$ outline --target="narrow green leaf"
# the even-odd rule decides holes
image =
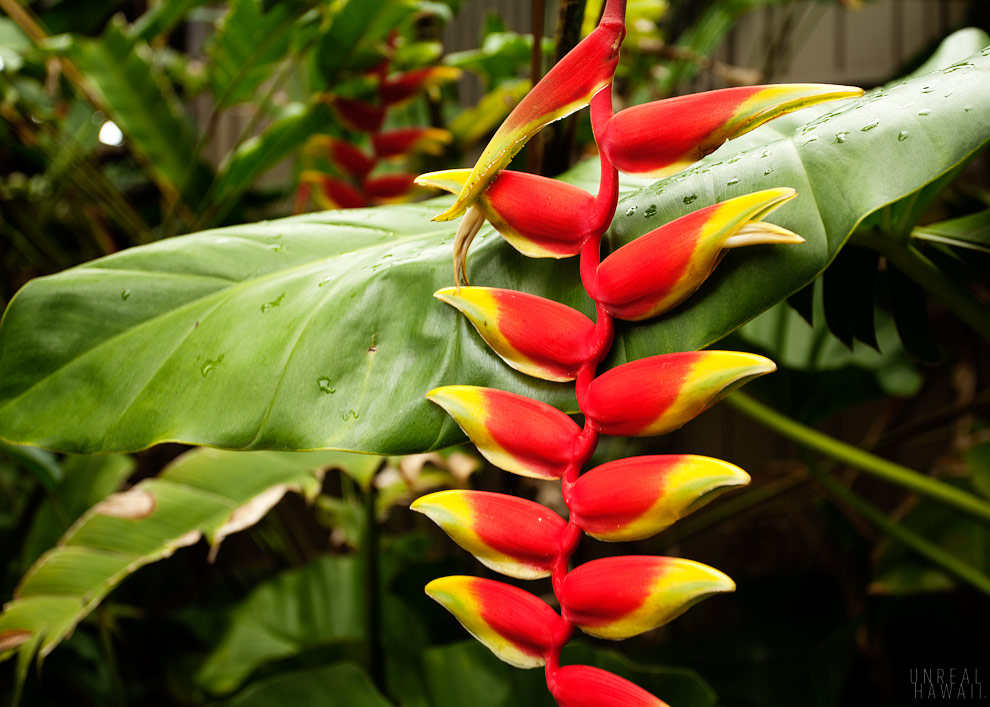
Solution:
[[[0,440],[0,450],[16,460],[21,465],[29,470],[47,487],[51,490],[55,489],[63,477],[63,473],[54,455],[50,452],[36,447],[11,444]]]
[[[218,106],[226,107],[249,100],[254,96],[256,90],[271,74],[275,66],[286,58],[291,36],[291,30],[298,17],[312,4],[302,0],[285,0],[266,7],[263,0],[232,0],[230,8],[218,24],[217,30],[207,47],[209,81]]]
[[[925,226],[916,227],[911,234],[912,238],[950,245],[956,247],[986,252],[990,252],[990,210],[985,210],[973,214]]]
[[[291,705],[301,707],[391,707],[391,703],[384,698],[361,669],[350,663],[339,663],[333,665],[278,674],[250,686],[237,696],[222,703],[223,707],[266,707],[277,704]]]
[[[296,655],[304,651],[335,643],[362,640],[364,633],[365,591],[363,566],[353,556],[326,556],[300,569],[288,571],[256,587],[234,610],[228,627],[196,676],[197,683],[213,695],[228,694],[240,687],[255,669],[267,663]]]
[[[260,134],[246,141],[230,154],[220,168],[210,196],[205,200],[217,209],[217,219],[222,218],[227,207],[240,195],[249,188],[259,176],[293,154],[312,136],[326,132],[335,119],[325,102],[317,100],[310,104],[292,103],[285,107],[275,121]]]
[[[118,583],[142,566],[170,556],[176,549],[193,544],[205,536],[215,549],[225,536],[254,524],[288,491],[296,491],[311,499],[318,493],[323,470],[340,465],[340,454],[323,452],[295,453],[266,452],[246,454],[199,448],[180,456],[157,477],[145,480],[125,492],[112,495],[86,512],[64,535],[56,548],[44,554],[23,577],[12,601],[6,604],[0,618],[0,635],[7,631],[28,631],[40,640],[40,654],[45,657]]]
[[[133,36],[149,42],[158,37],[168,33],[182,20],[189,11],[203,4],[206,0],[161,0],[149,9],[139,18],[133,24],[130,31]]]
[[[333,17],[329,30],[323,34],[317,52],[318,66],[327,85],[332,86],[336,83],[341,72],[348,67],[358,47],[374,25],[379,16],[394,11],[398,5],[400,9],[407,3],[398,3],[394,0],[382,0],[375,2],[364,0],[343,0]]]
[[[166,79],[151,60],[152,52],[146,43],[129,37],[121,20],[117,18],[109,24],[100,38],[92,39],[75,36],[67,37],[62,53],[75,63],[84,74],[109,112],[109,116],[124,133],[126,146],[145,164],[160,187],[168,193],[177,193],[182,190],[186,203],[195,204],[204,193],[210,178],[209,169],[196,159],[194,151],[195,139],[181,107]]]

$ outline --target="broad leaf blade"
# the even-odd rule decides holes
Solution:
[[[990,252],[990,210],[985,210],[973,214],[921,227],[915,228],[911,234],[912,238],[950,245],[955,247],[986,252]]]
[[[157,477],[143,481],[125,493],[115,494],[86,512],[61,539],[57,547],[41,556],[20,582],[13,601],[6,604],[0,619],[0,633],[24,629],[40,639],[41,656],[47,655],[122,579],[143,565],[168,557],[177,549],[195,543],[203,535],[215,545],[227,535],[252,525],[287,491],[297,491],[312,499],[318,493],[322,471],[341,464],[340,454],[323,452],[297,454],[268,452],[245,454],[198,448],[179,457]]]
[[[0,328],[0,437],[70,451],[132,450],[170,439],[241,449],[348,449],[394,454],[424,451],[460,440],[456,426],[422,397],[427,390],[446,384],[484,385],[522,393],[573,411],[572,387],[530,380],[501,364],[463,319],[431,296],[451,281],[450,251],[453,228],[428,222],[443,207],[432,204],[323,214],[212,231],[131,250],[29,284],[13,299]],[[736,154],[730,143],[691,170],[628,195],[621,201],[608,243],[614,248],[680,215],[739,194],[776,186],[794,186],[800,196],[773,214],[772,220],[808,239],[799,246],[756,246],[731,252],[700,291],[678,309],[655,322],[620,327],[610,363],[708,346],[820,275],[864,217],[939,178],[986,144],[990,130],[990,58],[979,56],[949,73],[918,77],[875,98],[849,103],[803,131]],[[471,275],[476,282],[541,294],[592,313],[573,263],[526,259],[485,228],[472,250]],[[918,116],[922,98],[932,110]],[[575,176],[584,183],[593,166]],[[68,410],[78,422],[63,424]],[[924,89],[938,85],[934,99]]]

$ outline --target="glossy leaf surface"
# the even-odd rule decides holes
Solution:
[[[483,385],[529,395],[570,411],[576,408],[570,386],[533,381],[501,364],[462,315],[431,297],[436,290],[451,284],[450,247],[454,226],[428,222],[439,208],[434,204],[326,214],[216,230],[137,248],[31,283],[14,298],[0,326],[0,438],[69,451],[123,451],[172,439],[235,448],[342,448],[391,453],[422,451],[462,439],[454,423],[422,397],[424,390],[452,383]],[[769,219],[803,236],[808,243],[792,246],[755,246],[731,251],[695,296],[659,320],[619,326],[607,366],[664,352],[704,348],[814,279],[829,263],[856,225],[869,213],[924,186],[986,144],[990,130],[990,58],[977,55],[965,63],[844,104],[783,137],[769,124],[744,136],[745,152],[728,143],[690,171],[632,193],[627,187],[607,244],[612,249],[681,215],[734,196],[770,187],[794,187],[799,194]],[[575,268],[523,258],[489,228],[483,228],[472,247],[472,276],[477,284],[492,284],[545,296],[591,314]],[[571,174],[572,182],[595,191],[600,169],[593,163]],[[422,352],[430,352],[430,365],[421,365]]]

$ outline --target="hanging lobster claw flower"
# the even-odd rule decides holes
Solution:
[[[576,443],[581,431],[577,424],[562,412],[545,403],[512,393],[483,387],[456,385],[440,387],[430,391],[426,397],[446,410],[457,423],[486,459],[499,468],[526,477],[545,479],[560,479],[568,463],[575,459]]]
[[[333,108],[344,123],[353,130],[369,133],[374,133],[379,131],[384,120],[385,112],[382,106],[372,104],[362,100],[340,96],[332,96],[331,100]]]
[[[316,148],[325,150],[334,165],[349,176],[359,180],[367,176],[375,166],[375,160],[358,147],[347,140],[326,136],[316,136],[307,145],[307,151],[312,151]]]
[[[401,128],[382,133],[378,133],[372,136],[372,141],[376,155],[380,158],[386,158],[403,156],[413,152],[419,152],[434,155],[443,155],[444,146],[449,144],[453,139],[452,133],[445,129],[425,127],[413,127],[411,128]]]
[[[360,208],[367,205],[367,201],[364,195],[348,183],[315,170],[305,170],[300,175],[300,184],[313,184],[318,188],[312,192],[321,208],[328,209],[341,209]]]
[[[651,537],[711,501],[723,492],[749,483],[750,476],[737,466],[714,458],[692,455],[652,455],[621,459],[604,464],[581,475],[572,489],[569,504],[571,520],[594,538],[609,542],[634,541]]]
[[[827,101],[860,96],[864,91],[856,87],[819,84],[781,84],[730,88],[680,96],[630,107],[619,112],[596,132],[596,140],[609,161],[619,170],[626,173],[658,177],[677,172],[715,150],[728,139],[735,138],[781,115]]]
[[[475,202],[501,170],[505,168],[531,137],[548,124],[565,117],[589,104],[593,96],[611,84],[625,30],[624,23],[625,0],[609,0],[600,25],[549,71],[513,110],[495,133],[460,190],[454,205],[432,220],[445,221],[458,217]]]
[[[434,296],[463,312],[489,346],[513,368],[527,375],[547,380],[560,382],[574,380],[582,363],[586,360],[595,325],[582,313],[558,302],[526,293],[503,289],[464,286],[459,288],[445,288],[436,292]]]
[[[429,66],[401,73],[385,79],[379,87],[379,96],[383,104],[389,106],[394,106],[409,100],[421,92],[429,90],[442,84],[458,80],[462,73],[459,68],[448,66]]]
[[[411,504],[411,509],[425,514],[440,526],[455,542],[492,570],[518,579],[535,579],[550,576],[553,563],[557,556],[567,524],[559,515],[535,502],[503,494],[478,491],[446,490],[422,496]]]
[[[366,178],[363,185],[366,194],[370,197],[380,200],[395,200],[407,195],[415,188],[415,175],[406,173],[395,173]]]
[[[560,707],[668,707],[668,705],[642,688],[619,676],[596,667],[581,665],[570,665],[560,668],[549,682],[551,692]]]
[[[646,436],[662,434],[678,428],[710,407],[727,394],[754,378],[776,370],[775,364],[765,357],[749,353],[725,351],[693,351],[658,355],[623,364],[603,373],[590,383],[582,408],[593,427],[603,434],[618,436]]]
[[[559,596],[563,618],[595,637],[617,640],[631,637],[666,624],[703,599],[714,594],[734,591],[735,583],[722,572],[701,563],[680,558],[641,556],[621,556],[594,560],[579,566],[567,574],[562,583]]]
[[[519,588],[496,581],[466,576],[451,576],[433,580],[425,588],[427,594],[450,611],[469,632],[503,661],[520,668],[531,668],[545,665],[544,655],[553,644],[555,636],[566,629],[566,625],[552,608],[535,596]]]
[[[804,243],[803,238],[783,228],[758,220],[797,195],[794,189],[782,187],[740,196],[685,215],[621,247],[606,258],[598,268],[594,285],[596,298],[616,318],[638,322],[666,312],[682,302],[696,290],[714,269],[724,249],[746,245]]]

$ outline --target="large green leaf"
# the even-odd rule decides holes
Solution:
[[[296,707],[391,707],[391,703],[383,697],[363,671],[352,663],[339,663],[334,665],[282,673],[252,685],[235,697],[222,703],[223,707],[266,707],[277,704],[292,705]]]
[[[0,327],[0,438],[71,451],[132,450],[171,439],[241,449],[347,449],[402,454],[444,446],[461,438],[455,424],[422,397],[432,387],[451,383],[485,385],[514,391],[574,410],[572,387],[530,380],[501,364],[462,317],[430,296],[451,281],[451,226],[429,222],[441,203],[329,213],[216,230],[133,249],[30,283],[13,299]],[[990,129],[990,49],[966,62],[840,106],[787,136],[776,136],[737,154],[731,142],[692,169],[623,197],[608,245],[627,242],[662,223],[711,203],[766,187],[795,186],[800,196],[773,214],[772,220],[805,236],[806,245],[750,248],[731,252],[702,289],[678,310],[654,322],[619,327],[610,363],[707,346],[816,278],[865,216],[937,179],[987,143]],[[473,282],[543,294],[591,313],[573,262],[524,259],[487,228],[477,238],[470,263]],[[593,166],[573,176],[586,185]]]
[[[195,158],[195,139],[181,107],[165,77],[152,60],[152,51],[145,41],[127,36],[125,25],[116,17],[97,39],[69,36],[58,38],[55,47],[76,64],[98,95],[101,103],[125,135],[125,143],[149,169],[153,177],[167,193],[183,192],[188,203],[195,203],[203,194],[210,178],[209,169]]]
[[[322,472],[330,467],[348,468],[350,455],[337,452],[289,453],[264,452],[247,454],[200,448],[177,457],[158,477],[145,480],[125,492],[115,494],[88,510],[71,526],[55,548],[41,556],[22,579],[12,600],[0,615],[0,656],[21,643],[21,651],[33,652],[37,647],[44,657],[121,581],[140,567],[170,556],[176,549],[190,545],[205,537],[215,548],[228,535],[251,526],[288,491],[297,491],[311,499],[319,492]]]
[[[212,694],[227,694],[238,688],[256,668],[266,663],[333,643],[362,640],[364,636],[365,596],[365,568],[352,556],[326,556],[300,569],[283,573],[271,581],[258,586],[234,611],[229,627],[205,661],[197,676],[197,682]]]

